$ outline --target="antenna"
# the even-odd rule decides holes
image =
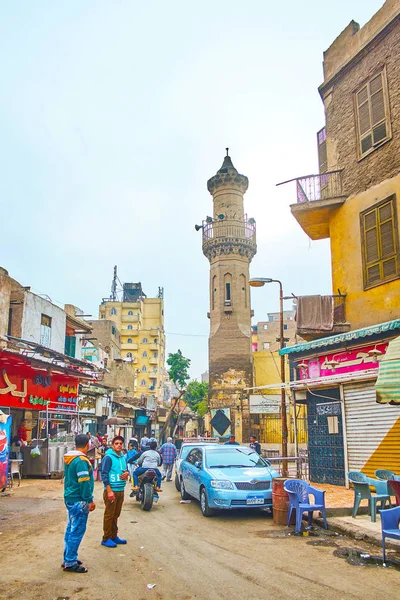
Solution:
[[[117,266],[114,266],[114,272],[111,289],[111,299],[112,301],[116,301],[117,299]]]

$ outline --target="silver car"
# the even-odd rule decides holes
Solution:
[[[195,447],[204,446],[212,444],[219,444],[219,438],[185,438],[179,451],[177,457],[175,461],[175,487],[180,493],[181,489],[181,464],[183,460],[185,460],[190,451]]]

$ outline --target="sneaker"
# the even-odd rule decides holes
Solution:
[[[101,544],[102,545],[108,548],[115,548],[117,547],[117,543],[116,543],[110,538],[105,541],[102,541]]]
[[[130,494],[129,493],[129,497],[131,497],[131,498],[135,496],[136,494],[136,492],[132,490]]]
[[[127,544],[127,540],[126,539],[122,539],[117,536],[117,537],[112,540],[115,544]]]
[[[163,482],[166,478],[165,474],[163,477],[162,475],[162,477]]]
[[[139,487],[138,486],[134,486],[132,489],[132,493],[133,491],[135,495],[139,490]]]

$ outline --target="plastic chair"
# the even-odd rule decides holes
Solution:
[[[314,511],[320,511],[322,514],[325,529],[329,529],[326,518],[325,499],[325,492],[317,489],[311,486],[304,481],[297,479],[287,480],[284,484],[284,488],[289,495],[289,499],[290,503],[288,513],[287,525],[289,526],[293,510],[296,510],[296,533],[300,533],[303,514],[304,512],[308,512],[308,525],[311,526]],[[309,496],[310,494],[314,496],[314,504],[310,504]]]
[[[395,473],[389,470],[379,469],[380,470],[375,470],[375,474],[378,479],[381,480],[386,480],[393,479],[395,475]]]
[[[386,554],[385,539],[388,538],[396,539],[400,540],[400,531],[399,527],[400,517],[400,506],[394,508],[380,511],[381,517],[382,542],[383,558],[383,562],[386,563]]]
[[[385,507],[387,501],[389,504],[389,508],[391,507],[390,496],[388,492],[388,485],[387,481],[378,480],[371,478],[360,472],[353,472],[348,472],[348,479],[353,484],[354,490],[354,502],[352,516],[354,519],[356,516],[362,499],[368,500],[368,513],[371,517],[371,522],[376,522],[377,503],[380,502],[382,511]],[[376,493],[372,493],[370,489],[370,485],[374,486],[376,490]]]
[[[390,490],[391,495],[394,495],[396,499],[396,506],[400,506],[400,480],[398,479],[395,480],[392,479],[388,480],[388,486]]]

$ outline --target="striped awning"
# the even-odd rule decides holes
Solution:
[[[376,384],[376,400],[378,403],[385,404],[400,405],[400,336],[391,341],[388,346],[388,348],[379,365],[379,369],[378,378]]]

